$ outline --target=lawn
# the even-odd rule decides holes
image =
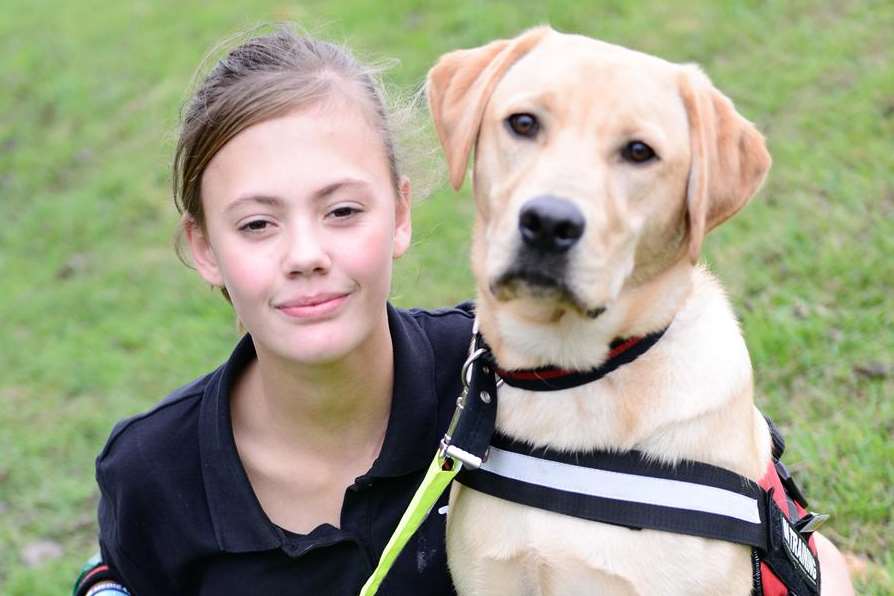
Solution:
[[[180,108],[197,65],[217,42],[264,21],[293,20],[320,34],[359,47],[363,55],[400,58],[388,81],[411,95],[438,55],[546,22],[679,61],[700,63],[712,78],[767,135],[775,163],[767,184],[754,203],[707,240],[705,258],[728,288],[746,335],[756,372],[758,405],[783,427],[790,445],[786,460],[812,499],[812,509],[834,514],[824,532],[855,558],[860,594],[894,594],[894,259],[894,61],[894,2],[880,1],[583,2],[485,1],[301,2],[115,2],[6,0],[0,20],[0,292],[0,402],[0,593],[14,596],[64,594],[83,560],[95,550],[95,486],[92,462],[116,420],[147,408],[175,387],[218,365],[237,337],[229,306],[176,259],[172,246],[176,215],[170,196],[170,163]],[[468,187],[458,194],[446,189],[438,160],[416,147],[416,178],[442,181],[429,198],[416,204],[414,248],[398,264],[393,300],[400,305],[444,305],[472,296],[466,249],[471,209]]]

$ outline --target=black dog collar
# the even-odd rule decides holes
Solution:
[[[496,367],[496,372],[503,381],[510,386],[533,391],[553,391],[566,389],[596,381],[620,367],[633,361],[651,348],[665,334],[666,328],[648,335],[615,340],[611,343],[608,359],[600,365],[587,371],[577,371],[548,366],[530,369],[507,370]]]
[[[663,336],[666,329],[641,337],[636,337],[612,342],[608,359],[599,366],[588,371],[571,371],[553,367],[509,371],[497,369],[491,351],[477,331],[473,337],[469,356],[462,373],[464,389],[458,399],[452,422],[441,444],[441,453],[462,462],[466,468],[478,468],[486,457],[495,428],[497,405],[498,374],[507,385],[535,391],[554,391],[574,387],[595,381],[641,356]]]

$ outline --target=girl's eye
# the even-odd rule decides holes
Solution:
[[[359,210],[353,207],[345,206],[341,206],[343,207],[338,207],[329,212],[329,215],[337,219],[342,219],[347,218],[359,212]]]
[[[239,227],[239,231],[258,232],[266,230],[269,226],[270,222],[263,220],[253,220],[246,223]]]

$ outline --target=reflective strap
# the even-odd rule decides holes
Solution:
[[[628,527],[666,531],[728,541],[767,549],[766,517],[767,499],[765,492],[754,482],[729,470],[698,462],[683,460],[673,464],[652,460],[639,451],[617,452],[606,451],[566,452],[532,446],[498,434],[493,437],[488,459],[477,470],[463,469],[456,480],[474,490],[508,501],[574,517]]]
[[[461,463],[449,460],[452,465],[450,470],[443,470],[444,461],[440,456],[436,456],[431,463],[421,484],[414,495],[408,507],[401,518],[394,532],[385,547],[377,566],[360,591],[360,596],[373,596],[376,592],[396,559],[409,540],[424,521],[432,508],[461,468]]]
[[[676,480],[582,467],[507,451],[492,446],[488,460],[481,466],[482,470],[501,476],[541,486],[579,494],[632,503],[638,503],[727,516],[752,524],[761,524],[761,519],[758,499],[746,495],[713,486]]]

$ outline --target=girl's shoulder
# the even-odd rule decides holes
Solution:
[[[143,566],[153,569],[172,581],[183,562],[218,550],[214,530],[211,524],[207,492],[207,468],[217,465],[229,469],[225,462],[215,460],[213,448],[221,438],[216,422],[219,403],[216,397],[233,357],[227,364],[175,390],[150,410],[123,420],[116,424],[96,461],[96,476],[101,495],[98,509],[100,530],[99,537],[104,559],[121,574],[132,589],[148,585],[138,571]]]
[[[101,464],[114,465],[120,462],[119,467],[129,475],[138,475],[146,471],[144,465],[155,465],[169,453],[172,458],[183,462],[189,446],[194,440],[198,423],[200,403],[208,384],[215,376],[216,370],[177,389],[148,411],[123,419],[116,424],[97,459],[98,471]]]
[[[435,350],[457,346],[467,349],[470,338],[475,315],[473,302],[467,301],[452,307],[429,309],[412,308],[404,312],[415,320],[422,328]]]
[[[424,377],[423,384],[434,392],[438,412],[436,431],[438,438],[445,432],[455,407],[456,397],[461,390],[460,372],[468,353],[474,319],[474,305],[468,301],[455,307],[429,310],[423,309],[398,310],[402,319],[407,320],[410,324],[406,326],[408,332],[399,335],[404,341],[396,341],[396,353],[410,352],[405,358],[395,361],[401,374],[408,377]],[[409,350],[402,350],[401,346],[407,346]]]
[[[151,446],[157,442],[152,438],[168,438],[161,443],[169,443],[168,439],[194,426],[198,419],[197,410],[200,401],[210,380],[214,377],[216,371],[196,379],[172,392],[148,411],[122,419],[115,424],[103,449],[99,454],[98,461],[121,455],[138,446]]]
[[[148,411],[122,420],[115,425],[105,446],[97,458],[97,473],[99,477],[107,470],[133,485],[140,485],[140,474],[153,475],[153,471],[163,468],[169,478],[173,472],[182,470],[186,474],[194,473],[202,451],[200,436],[212,434],[222,434],[220,429],[230,422],[227,396],[233,381],[247,364],[256,357],[250,336],[246,335],[238,343],[226,362],[211,372],[173,391]]]

